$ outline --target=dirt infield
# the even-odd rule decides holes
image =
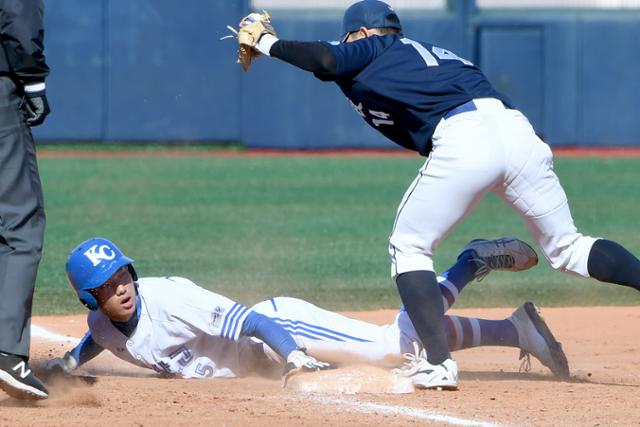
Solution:
[[[118,426],[122,425],[157,426],[228,425],[232,426],[345,425],[487,425],[583,426],[640,425],[640,348],[637,331],[640,324],[640,307],[543,309],[543,313],[569,357],[573,380],[569,382],[554,381],[547,370],[534,360],[530,373],[519,373],[518,350],[502,348],[481,348],[454,353],[461,370],[460,390],[456,392],[415,391],[409,394],[393,394],[405,390],[388,387],[393,380],[385,370],[368,367],[344,367],[330,373],[316,373],[295,377],[289,388],[282,389],[279,381],[256,378],[225,380],[186,380],[157,378],[150,372],[129,365],[108,354],[102,354],[84,368],[84,373],[99,376],[98,382],[92,386],[79,382],[71,384],[50,384],[51,399],[34,404],[26,404],[9,398],[0,391],[0,426],[70,426],[81,425]],[[61,342],[65,336],[79,338],[85,330],[84,316],[66,317],[36,317],[32,351],[32,363],[36,369],[47,358],[60,355],[73,344]],[[511,313],[506,309],[464,309],[452,313],[490,318],[501,318]],[[390,310],[351,314],[355,317],[379,323],[391,322],[395,313]],[[321,391],[303,392],[312,389]]]

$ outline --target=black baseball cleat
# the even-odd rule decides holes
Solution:
[[[473,240],[464,247],[458,256],[458,260],[465,252],[472,251],[472,260],[476,262],[478,267],[474,277],[480,281],[492,271],[510,271],[514,272],[526,270],[534,266],[538,263],[538,258],[534,249],[525,242],[513,237],[507,237],[493,240],[479,239]]]
[[[0,352],[0,388],[12,397],[25,400],[39,400],[48,398],[48,391],[44,385],[33,373],[29,367],[27,358],[18,355],[8,354]]]

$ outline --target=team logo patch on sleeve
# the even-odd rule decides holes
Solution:
[[[221,328],[221,323],[226,311],[224,308],[217,306],[214,310],[212,314],[212,326],[217,329]]]

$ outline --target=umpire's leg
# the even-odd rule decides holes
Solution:
[[[30,330],[32,302],[37,270],[41,255],[45,225],[42,190],[37,165],[34,144],[30,129],[25,123],[20,109],[21,98],[16,92],[16,87],[12,80],[6,77],[0,77],[0,352],[8,353],[28,357],[30,346]]]

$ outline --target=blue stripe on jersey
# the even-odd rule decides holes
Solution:
[[[226,333],[226,338],[233,340],[236,336],[232,333],[236,330],[238,320],[241,316],[243,312],[246,308],[241,304],[237,304],[237,307],[233,314],[229,313],[229,324]]]
[[[271,318],[275,321],[284,326],[286,323],[291,324],[292,327],[298,327],[300,328],[305,327],[309,328],[320,335],[323,332],[345,338],[351,340],[361,342],[372,342],[372,341],[342,333],[338,331],[316,325],[311,324],[301,321],[293,320],[289,319],[275,318]]]
[[[306,337],[312,340],[319,341],[323,340],[322,338],[307,334],[300,332],[295,332],[291,331],[286,328],[285,329],[286,331],[293,335]]]
[[[271,298],[270,301],[272,305],[275,312],[277,312],[277,306],[276,306],[274,298]]]
[[[235,303],[225,316],[222,328],[221,329],[221,336],[226,337],[227,337],[227,332],[230,327],[233,317],[237,311],[241,309],[242,305],[237,303]]]
[[[235,340],[237,335],[236,336],[236,331],[237,331],[239,335],[238,326],[240,322],[240,321],[245,315],[248,311],[248,307],[242,306],[233,320],[232,326],[231,333],[229,338]]]
[[[313,334],[315,338],[314,339],[320,340],[324,339],[328,339],[333,341],[344,342],[345,340],[335,336],[328,334],[319,332],[312,329],[298,326],[285,325],[280,323],[277,320],[276,323],[282,327],[287,331],[294,335],[298,335],[309,336],[303,332],[307,332],[309,334]]]
[[[220,331],[221,336],[224,336],[224,333],[226,329],[228,321],[228,315],[235,309],[237,304],[234,304],[229,312],[226,313],[224,317],[224,321]]]

